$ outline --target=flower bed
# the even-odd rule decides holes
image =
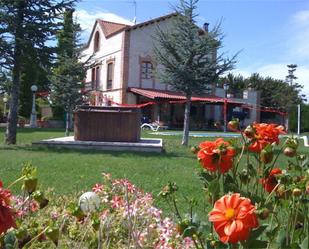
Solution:
[[[1,248],[20,248],[24,247],[41,248],[51,248],[55,247],[62,248],[159,248],[193,248],[193,241],[189,238],[182,239],[177,231],[176,226],[171,219],[163,216],[162,211],[154,206],[152,195],[140,190],[126,179],[117,179],[113,180],[109,174],[102,174],[102,183],[95,184],[91,192],[84,193],[80,198],[68,197],[56,197],[50,192],[44,193],[37,189],[36,169],[30,164],[26,164],[21,177],[14,184],[23,181],[23,196],[13,196],[9,190],[0,185],[0,220]]]
[[[283,127],[272,124],[253,124],[241,132],[238,128],[238,121],[229,122],[229,128],[241,133],[241,139],[225,140],[221,138],[211,141],[205,141],[191,149],[196,155],[200,171],[199,176],[202,181],[201,196],[199,200],[184,196],[188,206],[188,213],[181,213],[178,208],[179,190],[176,183],[169,182],[158,195],[174,208],[174,215],[165,216],[154,204],[152,195],[144,192],[125,179],[112,179],[109,174],[102,174],[102,182],[95,184],[91,191],[84,193],[80,196],[56,196],[50,191],[44,192],[38,189],[38,179],[35,167],[28,163],[25,164],[20,178],[8,186],[4,186],[0,181],[0,248],[112,248],[160,248],[164,249],[189,248],[298,248],[303,249],[308,248],[309,220],[309,173],[307,156],[297,153],[298,143],[296,138],[290,137],[280,143],[278,136],[284,133]],[[10,191],[11,186],[19,184],[23,187],[20,196],[13,196]],[[203,215],[197,215],[195,211],[199,203],[206,203]],[[277,163],[280,156],[287,158],[284,165]]]

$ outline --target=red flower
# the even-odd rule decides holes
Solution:
[[[203,167],[204,168],[211,171],[217,171],[217,170],[222,173],[224,173],[228,171],[233,165],[233,158],[236,154],[236,150],[227,142],[222,139],[224,138],[219,138],[214,141],[207,141],[203,142],[199,145],[200,149],[197,155],[198,158]]]
[[[248,138],[252,140],[252,142],[249,147],[249,150],[253,152],[260,153],[262,149],[263,149],[267,146],[266,145],[274,143],[279,144],[279,135],[281,134],[285,134],[283,126],[279,126],[275,124],[258,123],[254,123],[256,124],[253,124],[253,129],[255,132],[253,138],[249,137]]]
[[[256,209],[254,205],[252,205],[251,200],[247,198],[241,197],[239,193],[235,193],[231,195],[225,195],[215,202],[213,210],[209,214],[209,221],[213,222],[213,225],[215,230],[219,236],[220,240],[224,243],[235,243],[248,239],[249,234],[252,228],[258,227],[258,221],[255,212]]]
[[[277,168],[274,168],[270,173],[268,177],[266,178],[261,179],[260,181],[263,185],[265,190],[269,193],[271,193],[276,186],[277,186],[278,182],[276,178],[276,174],[277,175],[283,174],[282,173],[281,169]]]
[[[0,182],[0,236],[3,232],[4,234],[8,229],[12,227],[16,227],[16,226],[12,209],[10,205],[11,203],[11,194],[9,190],[5,189],[3,189],[3,185],[1,181]]]

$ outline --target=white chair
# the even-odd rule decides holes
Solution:
[[[158,124],[156,123],[145,123],[141,125],[141,129],[144,130],[151,130],[156,132],[157,131],[162,127]]]
[[[300,137],[304,140],[304,145],[305,147],[309,147],[308,138],[307,136],[302,136],[304,137]]]

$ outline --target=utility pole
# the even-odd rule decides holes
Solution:
[[[297,131],[297,135],[300,136],[301,121],[301,106],[299,103],[297,107],[298,111],[298,120]]]

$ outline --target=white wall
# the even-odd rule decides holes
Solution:
[[[171,26],[172,19],[167,19],[154,24],[150,24],[130,31],[130,39],[129,62],[129,74],[128,87],[140,87],[140,64],[139,57],[151,57],[154,61],[155,57],[153,51],[154,39],[153,37],[156,33],[157,25],[159,25],[162,30],[166,29]],[[153,84],[152,80],[143,80],[141,88],[153,88]],[[155,89],[159,89],[166,90],[166,84],[161,84],[157,78],[155,78]]]
[[[121,51],[124,32],[121,32],[113,36],[106,39],[103,32],[97,23],[96,25],[88,47],[83,52],[84,57],[83,60],[85,60],[91,56],[93,56],[91,59],[91,63],[99,64],[100,68],[100,76],[99,89],[105,91],[107,82],[107,62],[111,59],[115,59],[114,66],[113,89],[121,89],[121,81],[122,51]],[[99,32],[100,36],[100,49],[94,55],[94,38],[97,31]],[[105,94],[114,97],[114,101],[118,102],[121,100],[120,93],[112,91]],[[91,82],[91,69],[88,69],[86,77],[86,82]]]

